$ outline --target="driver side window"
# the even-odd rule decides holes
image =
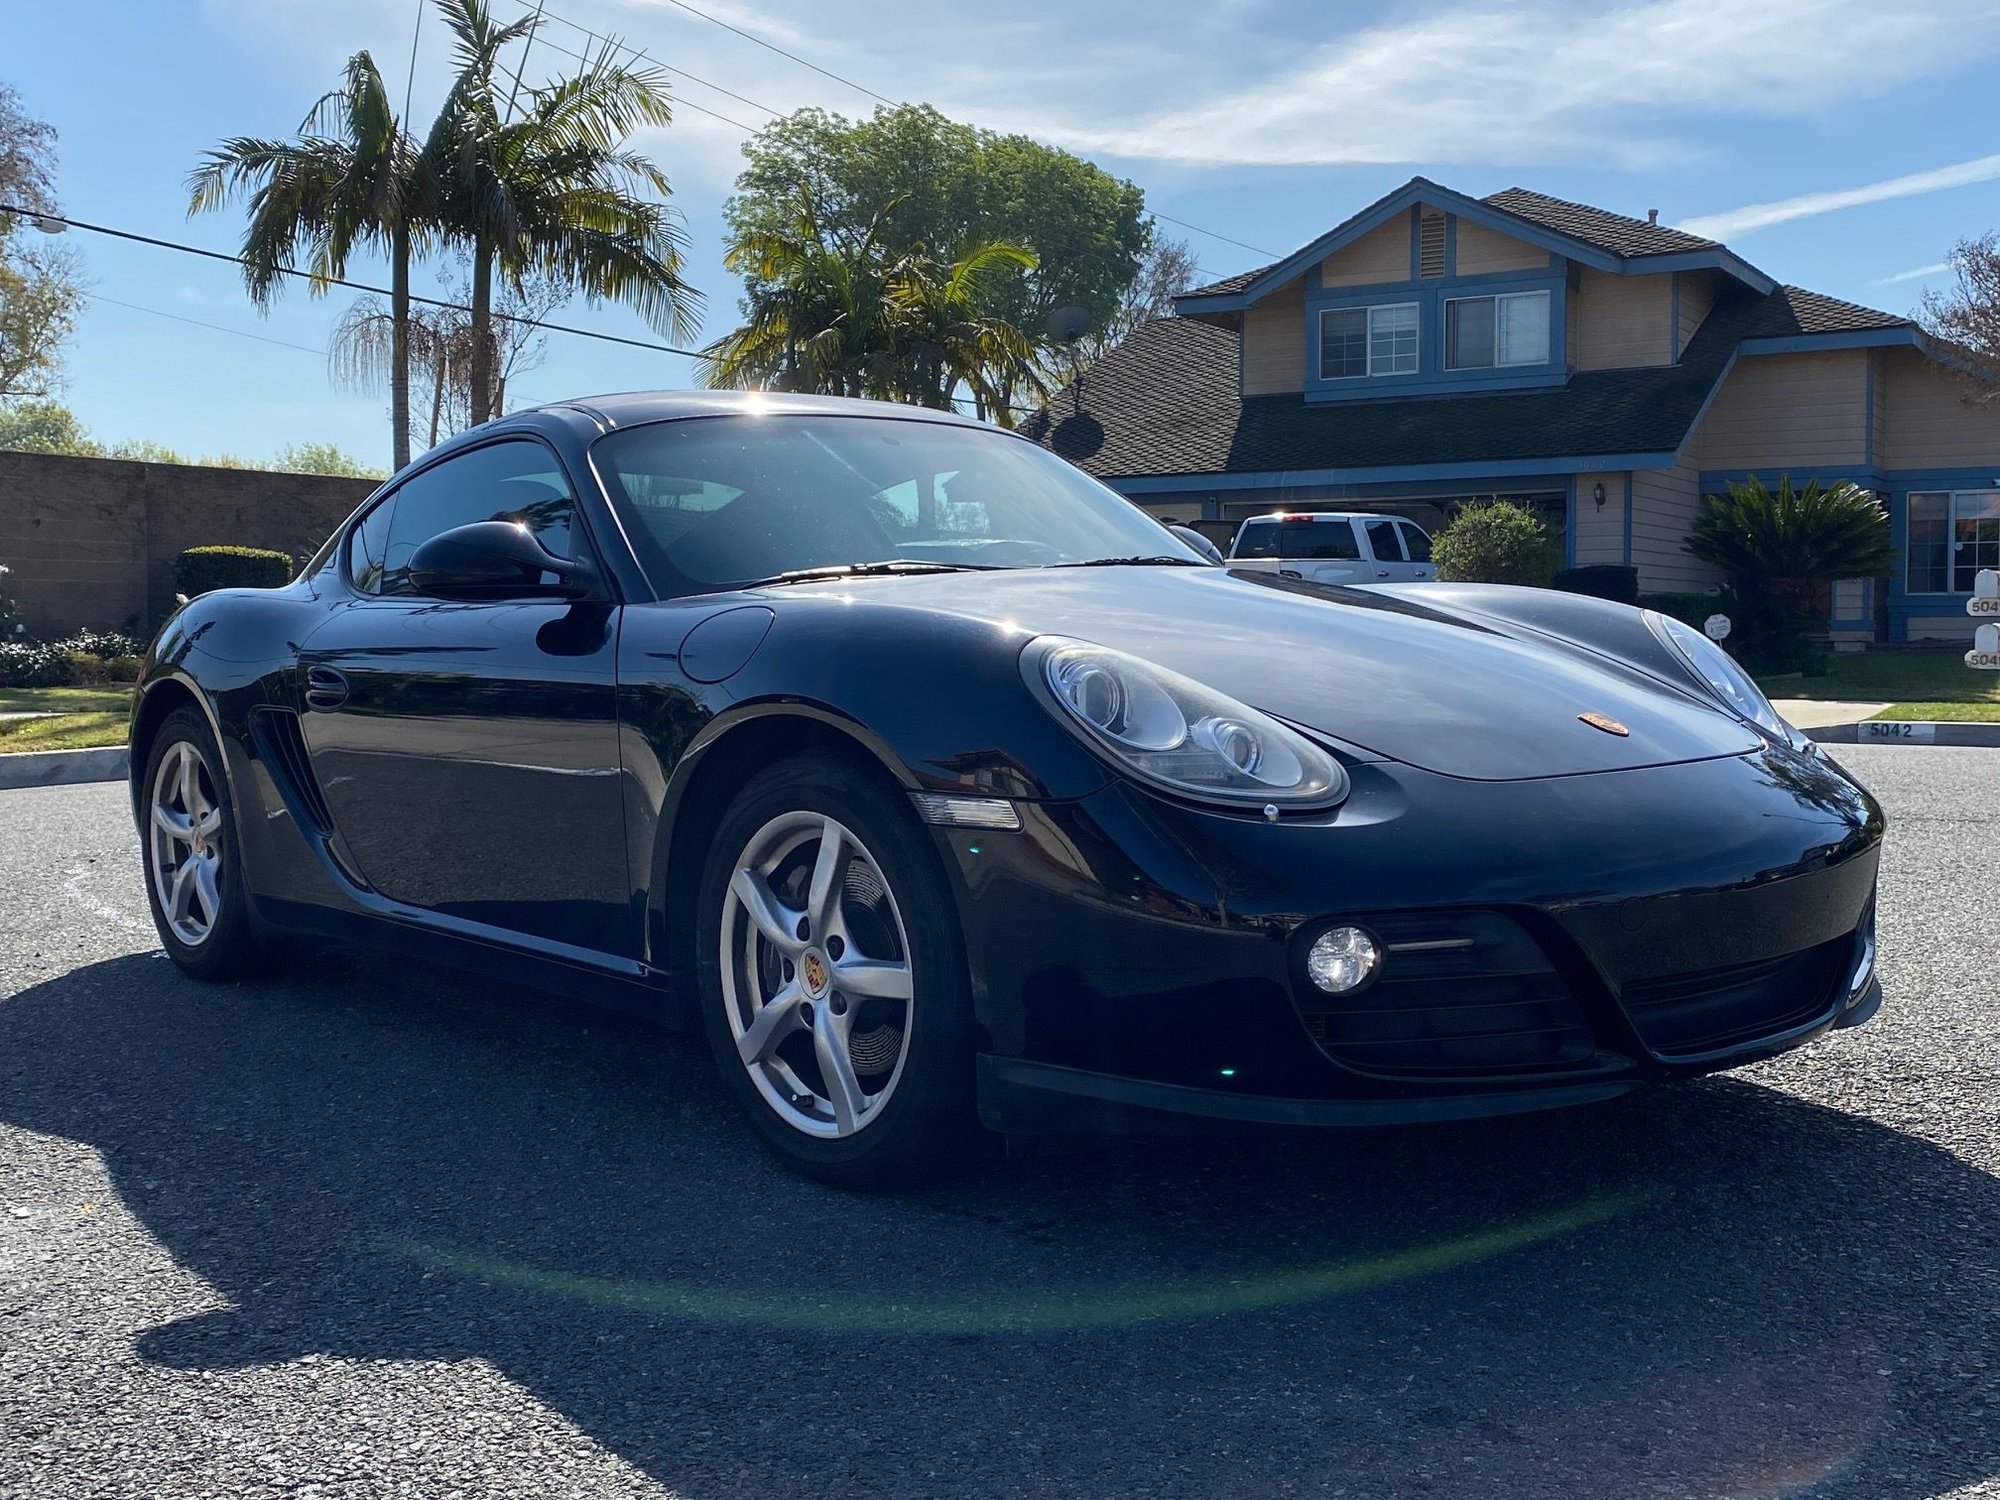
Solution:
[[[514,439],[488,445],[449,459],[412,477],[356,526],[350,542],[350,576],[358,590],[386,595],[415,595],[407,574],[410,560],[420,545],[442,532],[479,521],[502,520],[526,525],[550,554],[565,559],[575,555],[575,500],[554,453],[536,440]]]

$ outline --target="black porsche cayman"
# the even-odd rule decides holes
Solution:
[[[705,1026],[728,1084],[767,1143],[805,1171],[856,1185],[894,1183],[962,1159],[973,1129],[1035,1135],[1224,1122],[1348,1125],[1462,1118],[1607,1099],[1642,1082],[1739,1065],[1866,1019],[1879,1003],[1871,925],[1883,817],[1869,795],[1789,729],[1727,655],[1687,627],[1625,606],[1541,590],[1490,587],[1326,588],[1215,568],[1156,521],[1026,440],[939,413],[827,399],[701,394],[622,396],[529,410],[462,435],[385,484],[284,588],[205,594],[167,623],[148,658],[131,726],[132,790],[152,908],[167,953],[198,977],[242,975],[303,933],[407,943]]]

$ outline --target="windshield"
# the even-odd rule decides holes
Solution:
[[[1039,447],[998,431],[918,420],[873,417],[746,415],[665,421],[609,434],[591,452],[646,571],[661,595],[704,592],[806,570],[874,565],[1005,568],[1052,566],[1124,558],[1202,559],[1163,526],[1120,496]]]

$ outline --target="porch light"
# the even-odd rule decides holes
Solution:
[[[1606,493],[1605,486],[1600,482],[1594,485],[1592,495],[1596,508],[1601,511],[1606,504]]]

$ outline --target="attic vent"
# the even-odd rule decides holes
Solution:
[[[1425,208],[1420,211],[1420,275],[1425,278],[1441,277],[1445,274],[1446,220],[1442,212]]]

